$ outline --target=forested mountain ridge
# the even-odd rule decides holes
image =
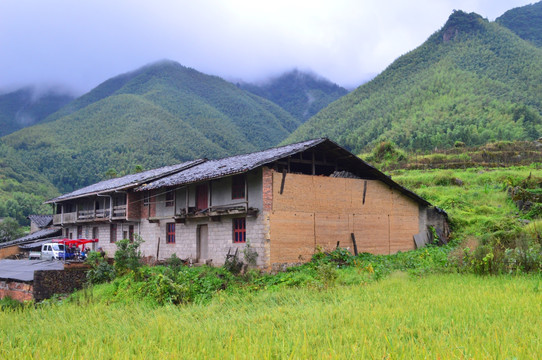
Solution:
[[[41,122],[48,116],[61,108],[73,100],[73,96],[64,91],[52,90],[38,90],[33,87],[29,86],[12,91],[0,94],[0,137],[9,134],[18,130]]]
[[[512,9],[506,12],[501,16],[496,19],[496,22],[510,29],[523,39],[530,42],[539,47],[542,47],[542,2],[528,5]]]
[[[489,22],[477,14],[455,11],[449,18],[445,25],[418,48],[400,57],[373,80],[331,104],[298,128],[284,143],[323,136],[329,137],[358,153],[367,145],[383,139],[395,141],[400,147],[414,149],[426,149],[452,147],[455,141],[461,141],[469,145],[479,145],[495,140],[523,140],[537,138],[542,130],[542,50],[523,40],[509,30],[494,22]]]
[[[280,106],[303,123],[305,121],[332,102],[347,94],[347,90],[329,81],[314,74],[297,70],[293,70],[276,77],[271,78],[261,83],[242,83],[238,84],[239,87],[271,101]]]
[[[112,168],[119,173],[130,172],[137,164],[147,169],[201,157],[218,157],[257,150],[274,146],[297,128],[300,122],[278,106],[269,101],[242,90],[218,77],[206,75],[171,61],[162,61],[107,81],[48,118],[45,123],[21,130],[2,138],[3,142],[14,149],[17,156],[24,160],[29,168],[46,176],[62,193],[102,180],[108,170]]]

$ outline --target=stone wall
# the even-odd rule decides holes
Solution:
[[[69,269],[70,268],[62,270],[43,270],[35,271],[34,275],[33,290],[34,300],[39,301],[50,298],[53,294],[65,294],[73,292],[74,290],[81,289],[86,281],[86,268],[79,268]]]

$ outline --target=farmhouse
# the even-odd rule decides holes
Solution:
[[[115,241],[125,238],[132,239],[138,234],[144,241],[141,247],[144,256],[162,260],[175,255],[181,258],[189,258],[198,263],[223,264],[227,254],[242,250],[248,245],[258,253],[257,264],[260,268],[270,269],[310,260],[316,248],[331,249],[339,245],[352,251],[387,254],[414,249],[427,243],[435,232],[446,238],[448,231],[445,213],[414,193],[396,183],[392,179],[328,139],[316,139],[262,151],[215,160],[199,159],[100,182],[47,201],[55,206],[53,224],[63,227],[63,235],[68,238],[99,238],[98,245],[111,255],[116,250]]]

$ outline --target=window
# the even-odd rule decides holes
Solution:
[[[236,243],[245,243],[246,241],[246,219],[244,218],[237,218],[233,219],[233,242]]]
[[[167,230],[166,237],[166,243],[175,243],[175,223],[167,223],[166,226],[166,232]]]
[[[150,191],[145,191],[143,197],[143,204],[144,206],[148,206],[150,203]]]
[[[244,174],[240,174],[242,175],[236,175],[232,177],[232,199],[241,199],[245,198],[245,178]]]
[[[94,239],[98,239],[98,227],[93,227],[92,232],[92,238]]]
[[[134,225],[129,225],[128,238],[130,241],[131,242],[135,241],[134,240]]]
[[[77,226],[77,239],[81,239],[82,237],[82,226]]]
[[[165,206],[168,207],[174,206],[174,203],[175,195],[174,191],[170,191],[166,193],[166,197]]]
[[[117,241],[117,224],[111,224],[110,227],[110,242],[113,243]]]

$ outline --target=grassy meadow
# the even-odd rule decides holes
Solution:
[[[542,279],[538,276],[506,276],[484,277],[472,275],[445,274],[416,277],[397,272],[377,282],[335,287],[319,291],[309,288],[292,288],[279,291],[224,293],[213,298],[210,303],[179,306],[150,306],[140,302],[127,301],[108,305],[98,301],[93,301],[44,306],[36,310],[8,311],[0,315],[0,357],[4,359],[38,358],[115,359],[131,358],[162,359],[196,358],[225,359],[315,358],[388,359],[450,358],[465,359],[535,359],[542,355],[542,341],[540,337],[540,319],[542,315]]]

